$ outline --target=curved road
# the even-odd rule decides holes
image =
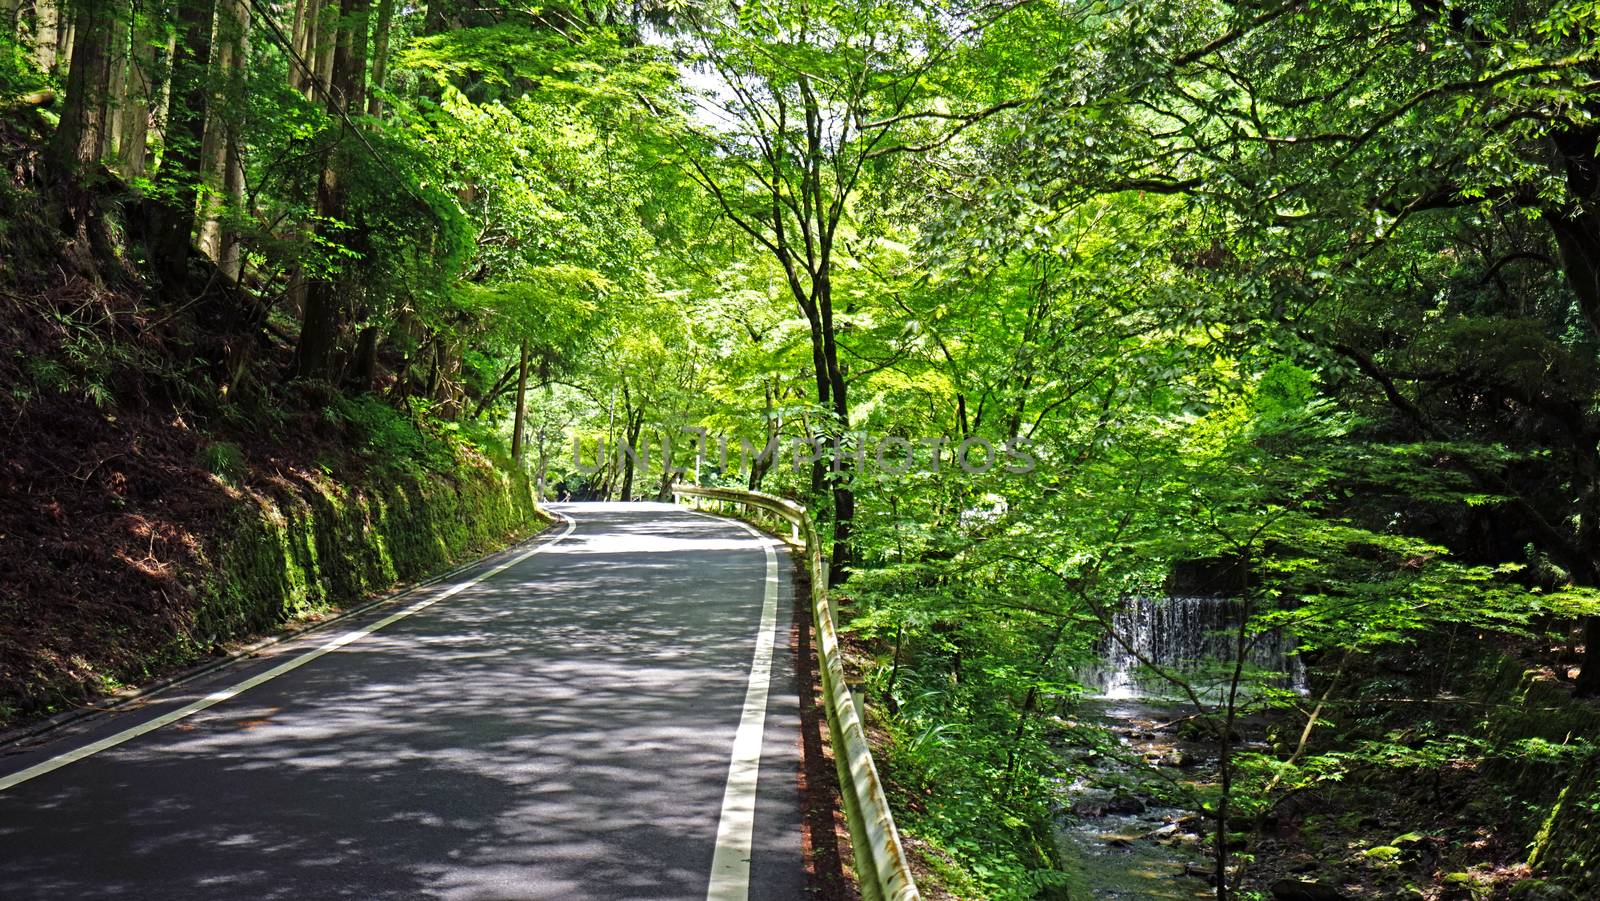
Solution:
[[[806,896],[797,777],[800,717],[789,636],[792,600],[787,553],[739,524],[655,504],[555,504],[565,521],[537,538],[353,620],[279,645],[269,655],[228,667],[0,758],[0,895],[7,899],[680,898],[798,899]]]

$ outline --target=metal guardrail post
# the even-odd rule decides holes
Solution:
[[[865,901],[919,901],[920,896],[909,868],[868,744],[862,715],[846,681],[835,621],[828,593],[827,566],[814,524],[805,508],[793,501],[756,492],[674,484],[674,499],[707,500],[769,513],[791,526],[791,536],[802,545],[809,576],[815,645],[824,699],[824,705],[853,851],[858,887]]]

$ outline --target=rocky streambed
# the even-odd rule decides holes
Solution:
[[[1100,726],[1109,733],[1110,741],[1064,749],[1079,777],[1066,787],[1056,836],[1063,856],[1074,876],[1070,891],[1074,899],[1194,899],[1214,896],[1210,863],[1199,850],[1204,822],[1190,810],[1175,805],[1190,786],[1210,779],[1214,764],[1205,746],[1182,740],[1172,723],[1183,714],[1179,707],[1149,699],[1129,698],[1085,700],[1072,726],[1089,729]]]

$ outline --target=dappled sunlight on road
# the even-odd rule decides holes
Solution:
[[[599,518],[557,546],[455,597],[181,722],[0,794],[0,875],[7,897],[201,897],[306,898],[703,897],[732,740],[744,694],[762,587],[762,545],[734,525],[679,513],[667,520],[654,506],[569,512]],[[758,853],[779,854],[798,873],[773,898],[802,885],[797,811],[757,830]],[[795,805],[794,758],[780,755],[762,795]],[[774,683],[773,722],[799,722],[795,691]]]

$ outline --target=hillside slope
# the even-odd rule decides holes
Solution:
[[[286,382],[292,351],[271,311],[197,263],[189,304],[162,306],[144,279],[128,236],[138,215],[135,198],[109,178],[93,187],[52,183],[37,161],[42,137],[16,116],[0,125],[0,154],[8,177],[0,185],[0,590],[0,725],[43,715],[217,654],[232,642],[357,601],[498,546],[544,524],[526,479],[516,474],[489,432],[473,442],[427,416],[426,405],[387,393],[342,393],[318,382]],[[90,242],[53,226],[59,198],[76,190],[89,193],[101,234]],[[244,357],[252,358],[251,379],[230,383]]]

